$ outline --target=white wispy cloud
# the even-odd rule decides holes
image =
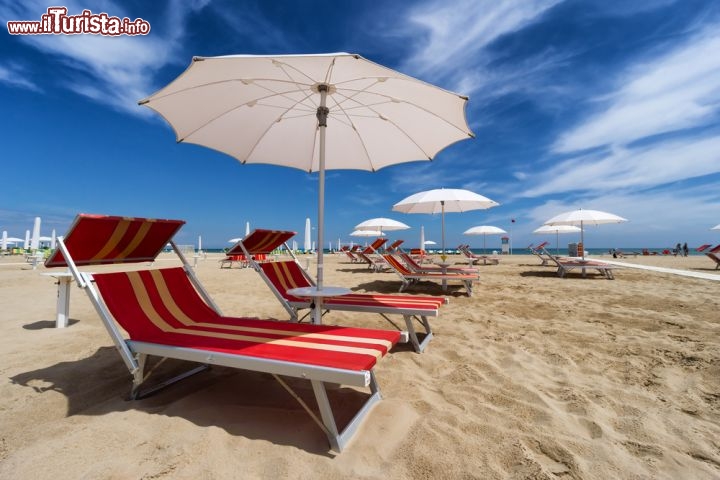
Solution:
[[[11,86],[38,92],[43,90],[32,80],[25,67],[13,62],[4,65],[0,65],[0,83],[4,83]]]
[[[406,29],[408,34],[425,40],[417,40],[418,45],[415,51],[405,63],[402,69],[430,78],[453,78],[451,88],[467,93],[473,91],[481,85],[486,74],[485,67],[490,60],[483,51],[493,42],[504,35],[513,33],[536,21],[542,14],[562,0],[508,0],[500,2],[489,0],[462,0],[451,2],[440,0],[432,0],[412,9],[408,13]]]
[[[524,212],[523,221],[529,231],[539,226],[556,214],[580,208],[596,209],[613,213],[628,219],[630,222],[614,225],[603,225],[589,230],[590,236],[586,236],[594,245],[605,246],[622,245],[624,237],[643,239],[647,246],[670,246],[687,238],[709,238],[712,234],[709,230],[714,224],[716,212],[720,211],[720,193],[714,184],[702,186],[689,186],[685,188],[664,189],[650,192],[593,192],[571,201],[548,200]]]
[[[180,42],[184,34],[187,17],[196,9],[203,8],[207,1],[186,2],[170,2],[167,9],[166,25],[151,25],[151,35],[131,37],[106,37],[95,35],[43,35],[18,37],[21,41],[46,54],[54,57],[59,63],[59,67],[53,71],[53,79],[63,87],[116,109],[136,114],[143,114],[145,110],[137,108],[137,101],[153,92],[158,87],[154,83],[154,74],[161,68],[171,63],[182,61],[177,58]],[[4,18],[16,20],[38,20],[47,8],[47,4],[34,0],[0,5],[0,15]],[[113,16],[135,18],[122,4],[110,1],[94,2],[80,2],[70,1],[64,3],[70,14],[78,14],[84,9],[89,9],[94,13],[104,12]]]
[[[608,145],[625,145],[640,139],[703,125],[716,115],[720,106],[720,45],[719,25],[712,25],[703,32],[669,53],[636,65],[618,78],[616,91],[595,99],[596,111],[583,122],[560,136],[553,148],[553,152],[564,153]]]
[[[525,190],[521,195],[527,197],[536,197],[549,194],[578,191],[601,191],[621,189],[643,189],[713,174],[720,172],[720,135],[690,138],[666,139],[643,147],[616,147],[604,153],[582,155],[563,161],[543,170],[542,175],[529,178],[535,185]]]

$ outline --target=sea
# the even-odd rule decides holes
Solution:
[[[643,250],[648,250],[649,254],[666,255],[673,255],[673,248],[668,248],[624,247],[618,248],[614,248],[626,255],[642,255]],[[589,256],[612,256],[612,248],[586,248],[586,251]],[[493,249],[471,248],[470,250],[476,254],[486,254],[501,253],[500,249]],[[569,256],[569,251],[567,247],[557,249],[552,247],[547,249],[549,253],[563,256]],[[224,253],[228,249],[214,248],[202,249],[207,253]],[[528,254],[529,250],[526,248],[513,248],[513,254]],[[695,251],[694,248],[690,248],[689,255],[704,255],[704,253]],[[426,251],[430,254],[440,254],[440,249],[430,249]],[[448,254],[459,254],[459,251],[452,249],[448,249]],[[325,249],[324,254],[334,253],[334,250]],[[301,254],[305,252],[297,251]],[[406,251],[410,251],[407,247]],[[662,253],[666,251],[670,253]]]

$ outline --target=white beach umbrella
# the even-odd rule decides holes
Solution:
[[[357,54],[335,53],[314,55],[285,55],[271,56],[235,55],[216,57],[195,57],[185,72],[168,85],[140,103],[158,112],[175,130],[177,141],[203,145],[235,157],[242,163],[260,163],[284,165],[308,172],[319,172],[318,191],[317,243],[323,246],[325,170],[330,169],[354,169],[374,171],[387,166],[410,161],[430,160],[441,150],[455,142],[472,137],[465,115],[466,97],[439,88],[367,60]],[[323,290],[323,257],[320,251],[317,264],[317,290]],[[322,311],[320,295],[315,312]]]
[[[369,230],[390,231],[394,231],[408,229],[411,227],[398,221],[392,219],[379,217],[381,218],[375,218],[364,221],[354,227],[357,230]]]
[[[245,231],[245,237],[247,237],[250,233],[250,223],[248,222],[246,222]]]
[[[228,240],[228,243],[232,243],[233,244],[238,242],[244,238],[242,237],[235,237],[237,238],[232,238]]]
[[[350,232],[350,236],[369,237],[380,237],[385,235],[386,234],[379,230],[356,230],[351,233]]]
[[[50,247],[53,250],[57,249],[56,248],[56,240],[57,242],[56,230],[52,228]]]
[[[40,238],[41,218],[39,217],[35,217],[30,245],[31,250],[37,250],[39,247]]]
[[[595,225],[626,222],[629,220],[611,213],[600,211],[579,209],[560,214],[546,221],[545,225],[555,226],[560,225],[574,225],[580,227],[582,250],[582,258],[584,259],[585,255],[584,240],[584,229],[585,225]]]
[[[711,228],[711,230],[720,230],[720,224],[716,225],[716,226]]]
[[[8,238],[7,231],[3,231],[2,233],[2,237],[0,241],[0,250],[6,250],[7,248]]]
[[[26,230],[25,238],[24,243],[24,249],[27,250],[30,248],[30,230]]]
[[[506,231],[498,227],[492,226],[483,225],[479,226],[472,227],[464,232],[465,235],[483,235],[483,253],[485,253],[486,245],[486,235],[495,235],[508,233]]]
[[[532,232],[538,234],[556,234],[556,254],[559,254],[559,233],[574,233],[581,232],[581,229],[579,227],[572,225],[543,225]]]
[[[442,234],[441,247],[444,254],[445,251],[445,233],[444,216],[446,212],[462,212],[481,209],[487,209],[500,204],[488,198],[468,190],[458,189],[446,189],[442,188],[416,193],[406,198],[397,203],[393,206],[393,211],[397,211],[405,213],[419,213],[432,214],[441,213],[442,217]]]

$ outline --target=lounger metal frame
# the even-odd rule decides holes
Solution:
[[[318,421],[314,414],[293,392],[289,390],[325,432],[332,449],[338,452],[342,451],[374,404],[383,399],[373,370],[356,371],[232,354],[129,340],[124,338],[113,317],[94,284],[91,273],[81,272],[73,260],[62,237],[58,237],[58,245],[77,284],[85,291],[107,330],[132,377],[131,399],[140,399],[181,380],[207,369],[209,365],[218,365],[246,370],[310,380],[322,421]],[[326,390],[326,384],[339,384],[370,389],[370,395],[345,428],[339,431]],[[147,379],[144,371],[148,356],[154,356],[177,359],[200,363],[201,365],[141,392],[140,387]],[[218,314],[223,315],[201,284],[187,260],[174,241],[170,240],[173,251],[178,255],[191,282],[201,296]],[[290,389],[280,378],[276,377],[285,388]]]
[[[390,307],[384,309],[359,305],[337,304],[332,304],[332,297],[323,302],[323,311],[321,315],[323,317],[332,310],[353,312],[374,313],[381,315],[387,321],[397,328],[397,325],[387,315],[396,314],[403,316],[407,330],[402,332],[400,343],[410,342],[417,353],[422,353],[433,337],[433,332],[428,317],[439,317],[438,309],[414,309]],[[250,259],[250,265],[260,276],[290,316],[291,321],[300,322],[306,317],[313,314],[315,307],[315,303],[310,301],[302,302],[289,301],[276,287],[272,281],[265,273],[259,263],[254,260],[254,255],[247,248],[241,239],[238,243],[245,254]],[[303,269],[299,261],[286,242],[283,242],[283,246],[292,258],[293,262],[297,264],[304,277],[311,286],[316,286],[314,279]],[[419,340],[415,326],[415,322],[419,323],[425,334],[423,340]],[[300,310],[309,309],[307,314],[300,318]],[[444,296],[444,303],[446,304],[450,301]]]

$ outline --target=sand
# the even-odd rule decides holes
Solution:
[[[384,399],[370,413],[349,446],[340,454],[329,451],[324,434],[277,383],[267,375],[216,367],[141,401],[127,401],[131,379],[84,292],[73,286],[70,325],[65,329],[54,329],[56,290],[52,279],[10,258],[0,259],[0,404],[0,479],[298,478],[487,479],[718,479],[720,470],[720,282],[627,268],[616,271],[613,282],[596,275],[560,279],[533,256],[513,255],[497,265],[481,266],[481,281],[470,299],[459,286],[448,289],[449,302],[433,322],[435,337],[422,355],[399,345],[375,369]],[[217,255],[198,262],[197,273],[225,314],[287,319],[285,312],[257,274],[250,269],[220,269]],[[338,256],[326,256],[326,284],[350,287],[358,291],[395,292],[400,284],[393,273],[373,273]],[[623,261],[718,274],[709,258],[629,257]],[[378,328],[393,328],[379,316],[336,312],[329,318],[333,323]],[[332,395],[343,400],[339,412],[349,411],[361,397],[354,390],[340,389]],[[437,285],[424,284],[410,293],[442,294]],[[161,373],[180,371],[185,365],[170,361],[160,366]],[[302,382],[290,382],[311,402],[311,390]],[[169,266],[177,263],[165,257],[155,265]]]

